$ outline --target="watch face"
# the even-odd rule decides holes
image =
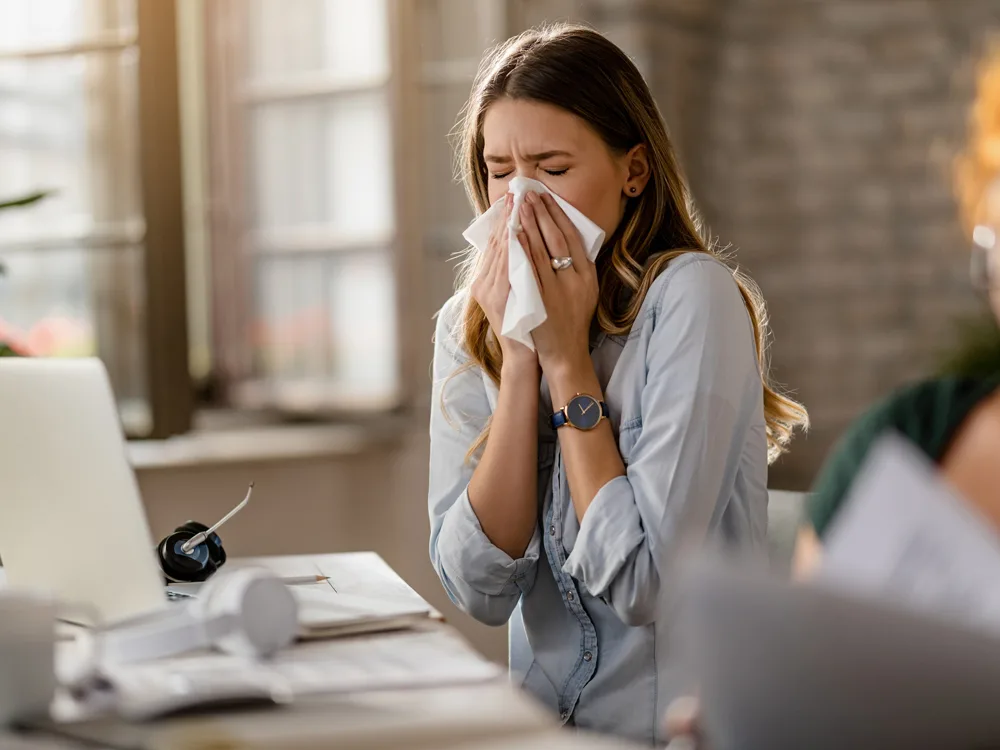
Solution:
[[[601,418],[601,407],[599,402],[591,396],[585,395],[580,395],[573,398],[569,403],[566,410],[568,420],[572,426],[585,431],[596,427]]]

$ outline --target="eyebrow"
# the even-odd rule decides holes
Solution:
[[[560,157],[569,157],[573,155],[568,152],[560,150],[552,150],[533,154],[526,154],[526,161],[543,161],[551,158]],[[504,164],[512,162],[512,158],[508,156],[490,155],[484,155],[484,160],[487,162]]]

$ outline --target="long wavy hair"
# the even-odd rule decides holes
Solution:
[[[652,283],[673,259],[683,253],[699,252],[721,257],[720,251],[701,236],[689,194],[664,123],[647,86],[635,65],[618,47],[597,32],[585,26],[558,24],[528,30],[491,50],[482,61],[458,127],[457,171],[478,214],[488,209],[488,172],[483,156],[485,115],[492,103],[503,97],[548,103],[571,113],[588,123],[613,153],[623,154],[638,144],[645,144],[652,176],[640,196],[628,200],[623,219],[596,259],[600,289],[595,322],[608,335],[627,334]],[[732,270],[752,324],[762,380],[769,462],[785,451],[795,427],[807,428],[809,416],[802,405],[775,390],[768,378],[768,327],[764,302],[757,286],[739,270]],[[477,365],[499,386],[502,360],[501,349],[484,312],[468,291],[478,271],[478,254],[470,250],[461,267],[458,287],[465,292],[464,310],[457,331],[471,359],[469,366]],[[471,458],[486,442],[490,427],[489,423],[468,451]]]

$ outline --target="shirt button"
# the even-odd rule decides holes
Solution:
[[[549,530],[549,532],[551,536],[555,536],[556,534],[556,528],[554,525],[550,525]]]
[[[585,651],[583,655],[583,659],[587,662],[591,661],[593,657],[593,655],[591,651]]]
[[[571,591],[567,593],[567,600],[571,602],[574,601],[575,597],[574,593]]]
[[[571,712],[567,711],[562,711],[560,714],[560,718],[562,721],[566,721],[569,717]]]

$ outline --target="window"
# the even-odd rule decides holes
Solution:
[[[546,13],[567,11],[575,2],[488,0],[219,0],[206,4],[210,127],[215,368],[230,402],[246,407],[270,407],[310,413],[368,410],[423,403],[429,397],[431,314],[454,291],[454,253],[462,248],[461,234],[471,217],[462,186],[453,179],[450,133],[467,98],[483,50]]]
[[[0,279],[0,336],[24,342],[32,353],[44,356],[100,355],[108,367],[127,432],[136,436],[172,434],[186,429],[189,417],[184,324],[183,253],[180,242],[178,135],[176,125],[174,34],[143,32],[173,23],[173,2],[137,3],[133,0],[4,0],[0,9],[0,201],[38,190],[52,191],[40,204],[0,214],[0,257],[7,271]]]
[[[211,173],[215,362],[229,400],[239,406],[314,413],[385,409],[400,404],[402,396],[398,262],[405,249],[401,242],[398,156],[400,147],[393,125],[398,106],[390,13],[398,10],[392,0],[217,0],[207,6]]]
[[[466,98],[482,51],[521,26],[526,15],[556,5],[503,0],[2,0],[0,18],[0,201],[38,190],[55,191],[36,206],[0,213],[0,336],[26,340],[36,355],[99,355],[108,367],[129,435],[163,438],[190,430],[197,392],[205,404],[317,415],[344,415],[417,405],[428,396],[431,314],[453,290],[453,257],[470,215],[462,187],[453,180],[449,133]]]

